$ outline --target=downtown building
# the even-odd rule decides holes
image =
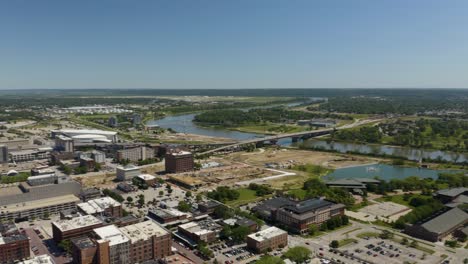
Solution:
[[[194,162],[193,155],[191,152],[185,151],[176,151],[172,152],[166,153],[165,158],[165,169],[167,173],[178,173],[192,171],[194,168]]]
[[[12,222],[5,222],[0,224],[0,263],[17,263],[21,260],[30,257],[30,245],[29,238],[25,234],[20,232],[16,225]]]
[[[288,245],[288,233],[285,231],[276,227],[269,227],[269,228],[247,236],[247,247],[252,250],[258,253],[262,253],[279,248],[282,248]]]

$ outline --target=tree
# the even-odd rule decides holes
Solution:
[[[403,245],[407,245],[409,241],[405,236],[401,241],[402,246]]]
[[[201,194],[197,194],[196,196],[196,200],[197,202],[201,202],[203,199],[202,195]]]
[[[339,246],[339,241],[335,240],[334,240],[328,245],[332,248],[338,248]]]
[[[383,230],[381,234],[378,236],[382,239],[389,239],[393,238],[394,234],[391,232],[387,230]]]
[[[311,252],[308,248],[300,246],[295,246],[297,247],[290,248],[284,255],[284,257],[290,259],[290,260],[299,264],[302,263],[306,263],[306,261],[310,259],[311,253]]]
[[[255,262],[255,264],[284,264],[285,262],[280,258],[275,256],[267,255],[263,255],[260,259]]]
[[[69,254],[71,253],[72,247],[71,241],[68,239],[64,240],[63,240],[58,243],[58,245],[61,249]]]
[[[187,191],[185,194],[185,197],[188,198],[192,197],[192,195],[191,191]]]
[[[310,226],[309,224],[308,231],[309,235],[313,236],[314,235],[318,232],[318,228],[317,225],[313,224],[311,224]]]
[[[191,207],[188,203],[184,201],[180,201],[178,205],[178,210],[182,211],[183,212],[189,212],[191,208]]]
[[[145,196],[143,195],[139,195],[138,202],[137,200],[139,207],[142,207],[145,203]]]
[[[128,196],[126,200],[127,200],[128,203],[132,203],[133,202],[133,198],[130,196]]]
[[[232,229],[232,231],[231,238],[232,238],[234,242],[238,242],[239,243],[244,242],[248,234],[250,234],[250,228],[246,226],[239,226],[237,227]]]
[[[411,247],[415,248],[418,247],[418,242],[416,240],[412,240],[410,244],[410,248]]]
[[[159,191],[159,196],[163,196],[164,195],[164,191],[160,190],[162,191]]]

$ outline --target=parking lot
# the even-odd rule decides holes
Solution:
[[[39,229],[27,228],[23,229],[30,239],[30,244],[31,250],[35,256],[47,254],[53,257],[55,264],[61,264],[68,263],[72,260],[65,254],[60,250],[52,239],[42,240],[43,234]]]
[[[227,264],[238,263],[247,263],[252,262],[258,259],[260,255],[257,255],[247,249],[246,243],[241,244],[233,246],[228,245],[223,242],[211,245],[210,247],[219,263]],[[275,251],[269,254],[280,255],[279,251]]]
[[[440,258],[413,248],[405,246],[390,240],[384,240],[377,238],[369,238],[367,239],[357,239],[357,243],[352,243],[339,249],[336,253],[330,251],[331,253],[360,259],[370,263],[380,263],[378,262],[400,264],[405,262],[414,263],[437,263],[441,260]]]

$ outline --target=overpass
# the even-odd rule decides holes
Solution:
[[[302,139],[302,140],[324,135],[329,134],[333,131],[349,128],[381,120],[382,119],[369,119],[365,120],[358,120],[351,124],[344,125],[340,127],[332,128],[328,128],[316,130],[292,133],[276,135],[268,136],[260,138],[256,138],[242,141],[236,143],[223,146],[200,153],[200,155],[210,154],[225,150],[236,149],[242,145],[263,143],[265,142],[269,142],[273,144],[276,144],[278,140],[286,138],[292,138],[292,142],[296,142]]]

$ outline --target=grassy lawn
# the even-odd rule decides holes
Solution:
[[[288,192],[288,193],[295,196],[296,197],[301,200],[305,199],[306,194],[307,194],[306,190],[300,189],[294,189],[289,191]]]
[[[410,207],[411,208],[413,207],[409,205],[410,199],[417,196],[418,197],[428,198],[431,196],[426,196],[419,194],[413,194],[409,196],[409,200],[408,198],[406,202],[404,198],[405,195],[401,194],[402,195],[394,195],[386,197],[382,197],[375,199],[376,201],[381,202],[392,202]]]
[[[378,237],[380,233],[374,232],[364,232],[357,234],[357,237],[362,238],[367,237],[371,238],[369,237]]]
[[[342,235],[346,235],[349,234],[358,230],[359,230],[363,229],[359,227],[354,229],[353,229],[343,233]]]
[[[269,124],[259,125],[253,125],[255,124],[249,125],[241,126],[231,129],[234,130],[244,132],[256,133],[269,134],[277,134],[290,133],[306,131],[307,127],[303,126],[287,125],[268,123]]]
[[[424,252],[430,254],[434,254],[435,252],[435,251],[427,247],[420,245],[423,244],[418,241],[417,246],[413,247],[416,249]],[[391,239],[391,240],[397,243],[401,244],[402,240],[402,237],[398,237],[396,236]],[[410,241],[412,240],[410,239],[409,239]]]
[[[347,245],[353,243],[357,242],[357,240],[352,238],[349,238],[345,239],[339,240],[339,246],[337,247],[342,247]]]
[[[256,196],[256,192],[247,188],[240,188],[236,190],[240,193],[238,194],[240,194],[238,199],[231,201],[226,202],[227,205],[232,206],[238,206],[249,203],[255,201],[267,198],[268,197],[272,195],[262,196],[263,197]]]
[[[358,210],[370,205],[375,204],[374,202],[369,201],[366,203],[361,203],[363,202],[356,204],[355,204],[348,210],[352,211],[357,212]]]

